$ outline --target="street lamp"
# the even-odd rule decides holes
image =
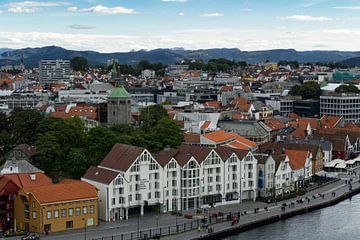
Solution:
[[[84,222],[85,227],[84,230],[84,239],[86,240],[87,238],[86,232],[87,230],[87,223],[85,218],[82,218],[82,219]]]

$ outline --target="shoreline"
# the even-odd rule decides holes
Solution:
[[[270,216],[265,217],[261,219],[240,224],[236,226],[228,227],[221,230],[218,230],[206,235],[198,237],[192,238],[192,240],[216,240],[235,235],[250,230],[266,225],[270,224],[294,217],[300,215],[304,214],[328,207],[333,206],[360,193],[360,187],[358,187],[350,191],[345,192],[332,199],[327,200],[323,202],[311,205],[307,205],[298,209],[288,209],[284,212]]]

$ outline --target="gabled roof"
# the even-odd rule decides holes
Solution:
[[[199,134],[185,133],[184,134],[184,142],[189,143],[200,143],[200,136]]]
[[[86,179],[105,184],[109,184],[117,177],[119,173],[117,172],[106,169],[93,166],[91,166],[86,172],[83,178]]]
[[[320,120],[321,127],[326,128],[335,128],[342,118],[343,117],[337,116],[326,116],[324,115]]]
[[[63,202],[80,200],[87,199],[94,199],[98,198],[97,189],[93,186],[85,182],[81,181],[69,181],[71,182],[66,182],[52,185],[48,186],[39,186],[32,188],[27,192],[32,194],[37,200],[41,204],[59,203]]]
[[[204,134],[203,133],[202,137],[206,138],[214,142],[215,143],[219,143],[223,142],[228,141],[235,138],[234,135],[228,133],[223,130],[213,132]]]
[[[267,119],[265,122],[266,125],[274,131],[279,130],[285,128],[286,128],[286,127],[285,123],[281,120],[280,119],[270,118],[272,119]]]
[[[299,128],[295,129],[292,133],[291,131],[290,135],[296,138],[303,139],[307,136],[306,135],[305,130],[301,129],[302,128]]]
[[[4,176],[11,180],[20,188],[28,189],[37,186],[49,186],[53,184],[51,178],[47,177],[45,174],[38,172],[40,173],[31,173],[33,174],[28,173],[8,174],[2,175]],[[35,179],[33,180],[31,175],[35,175]]]
[[[167,148],[153,155],[157,162],[163,167],[171,161],[171,159],[175,157],[179,150],[171,148]]]
[[[28,158],[31,158],[37,155],[36,149],[33,147],[27,144],[19,144],[21,145],[17,145],[14,149],[18,149],[22,151]]]
[[[137,158],[145,149],[145,148],[122,144],[117,143],[113,146],[111,150],[103,160],[100,164],[99,166],[125,172],[134,163]]]
[[[19,173],[33,173],[40,172],[44,173],[43,171],[37,168],[25,160],[8,160],[0,167],[0,171],[1,171],[5,168],[11,168],[9,167],[17,168]]]
[[[293,170],[297,170],[302,168],[305,166],[306,160],[309,154],[309,152],[308,151],[294,150],[287,150],[289,149],[285,150],[285,155],[287,155],[289,159],[289,163],[290,165]]]

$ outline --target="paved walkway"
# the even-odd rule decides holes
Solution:
[[[338,185],[334,184],[325,188],[315,192],[319,193],[324,194],[324,200],[321,196],[314,199],[311,197],[316,193],[314,192],[309,193],[302,197],[305,203],[296,203],[296,199],[292,199],[287,201],[287,203],[294,202],[295,204],[293,208],[287,207],[286,208],[285,212],[288,212],[301,209],[310,206],[314,206],[320,203],[324,203],[328,201],[336,198],[349,191],[349,186],[345,185],[345,181],[340,181]],[[269,211],[265,211],[264,209],[260,209],[259,213],[250,212],[245,216],[240,217],[239,225],[243,225],[254,222],[264,219],[280,215],[278,214],[284,213],[281,209],[281,204],[276,205],[268,206]],[[194,230],[188,232],[163,238],[162,239],[180,240],[189,239],[195,239],[208,234],[205,230],[197,231],[199,230]],[[214,232],[232,228],[230,221],[211,225],[214,231]],[[360,188],[360,184],[358,178],[352,185],[353,189],[357,189]],[[305,197],[310,197],[310,204],[305,199]],[[332,196],[332,192],[336,193],[335,197]]]

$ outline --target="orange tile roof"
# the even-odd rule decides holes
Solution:
[[[205,102],[204,105],[210,107],[219,108],[221,105],[222,104],[218,101],[207,101],[209,102]]]
[[[241,136],[236,133],[228,133],[234,136],[236,140],[237,141],[250,147],[253,148],[257,147],[257,144],[256,143]]]
[[[64,202],[81,200],[86,199],[96,199],[98,196],[97,189],[93,186],[85,182],[81,181],[69,181],[62,183],[55,184],[48,186],[40,186],[32,188],[27,192],[32,194],[37,200],[41,204],[46,204]]]
[[[237,149],[244,150],[249,150],[249,148],[242,144],[236,141],[225,145],[226,146]]]
[[[297,129],[290,133],[290,135],[296,138],[300,138],[302,139],[306,137],[305,130],[301,129],[302,128],[297,128]]]
[[[211,121],[205,121],[201,127],[202,130],[207,129],[211,123]]]
[[[48,186],[53,184],[51,178],[48,177],[44,174],[39,172],[37,173],[31,174],[27,173],[11,174],[5,174],[6,177],[11,180],[20,188],[28,189],[36,186]],[[31,175],[35,175],[35,180],[32,180],[30,176]]]
[[[246,114],[233,114],[232,117],[233,120],[238,120],[249,119],[250,115],[249,113],[244,113]]]
[[[289,118],[294,119],[298,119],[301,117],[296,114],[294,113],[289,113],[288,116]]]
[[[295,121],[289,122],[289,126],[294,126],[299,128],[303,130],[306,130],[309,123],[312,129],[318,129],[319,127],[318,122],[319,124],[319,119],[313,118],[300,118]]]
[[[332,128],[336,127],[337,123],[341,120],[342,117],[338,116],[323,116],[320,120],[321,127],[330,128]]]
[[[286,149],[285,152],[285,156],[286,154],[289,158],[289,163],[291,167],[293,170],[297,170],[303,168],[305,165],[306,160],[309,154],[309,152],[307,151],[294,150],[290,150]]]
[[[219,91],[222,92],[234,91],[233,90],[233,86],[222,86]]]
[[[265,124],[273,130],[279,130],[285,128],[286,128],[286,126],[284,122],[279,119],[271,118],[272,119],[267,119],[265,122]]]
[[[231,140],[236,138],[232,135],[228,133],[223,130],[219,130],[214,132],[203,134],[202,136],[216,143],[219,143]]]
[[[187,143],[200,143],[200,135],[198,134],[184,133],[184,141]]]
[[[248,102],[249,101],[245,98],[240,97],[236,98],[230,103],[234,105],[234,108],[239,109],[241,109],[243,111],[248,111],[251,106]]]

